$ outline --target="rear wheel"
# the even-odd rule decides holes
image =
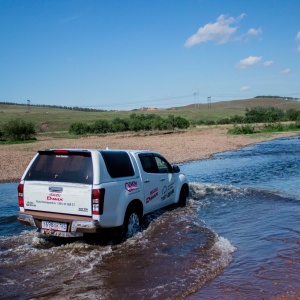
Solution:
[[[129,238],[133,236],[138,233],[141,229],[141,225],[140,227],[141,221],[141,217],[137,207],[133,206],[128,208],[126,213],[125,216],[123,228],[123,236],[127,238]]]

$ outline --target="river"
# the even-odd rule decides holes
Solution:
[[[256,144],[239,150],[216,154],[213,159],[190,162],[180,166],[189,179],[191,192],[186,208],[171,208],[158,211],[144,218],[142,232],[117,246],[100,237],[85,239],[74,239],[40,238],[31,228],[19,225],[16,218],[18,213],[17,196],[17,183],[0,184],[0,298],[7,299],[299,299],[300,291],[300,208],[300,140],[297,136]]]

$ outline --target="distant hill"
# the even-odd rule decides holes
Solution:
[[[279,108],[283,110],[293,109],[300,110],[300,101],[291,98],[271,97],[256,97],[254,98],[241,100],[223,101],[219,102],[211,103],[211,109],[221,110],[230,110],[245,111],[246,108],[250,109],[254,107],[275,107]],[[178,109],[194,109],[195,107],[200,108],[207,109],[208,105],[207,103],[205,104],[191,104],[187,106],[181,107]]]
[[[219,110],[232,110],[245,111],[246,108],[261,107],[275,107],[279,108],[283,110],[293,109],[300,110],[300,99],[291,98],[286,97],[270,96],[258,96],[253,98],[248,99],[214,102],[212,101],[209,108]],[[32,107],[40,109],[45,109],[49,108],[58,109],[62,109],[74,111],[93,112],[118,112],[118,110],[113,110],[108,111],[100,109],[94,109],[82,107],[74,107],[54,105],[37,105],[33,104],[29,105],[25,103],[0,102],[0,108],[12,107],[16,106],[25,108],[27,110]],[[163,109],[155,108],[142,107],[138,109],[134,109],[133,111],[149,111],[154,112],[158,110],[186,110],[198,108],[203,109],[208,109],[208,103],[201,103],[197,104],[193,103],[185,106],[167,108]]]

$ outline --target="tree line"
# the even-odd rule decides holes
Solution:
[[[77,135],[88,134],[113,133],[117,132],[132,131],[140,131],[163,130],[185,129],[190,126],[190,122],[184,118],[179,116],[170,115],[166,118],[163,118],[157,115],[153,114],[139,114],[132,113],[129,118],[116,118],[111,121],[100,119],[91,124],[88,124],[80,122],[76,122],[71,124],[69,129],[69,133]]]
[[[261,132],[276,132],[291,131],[295,131],[300,129],[300,112],[294,109],[290,109],[286,111],[277,108],[271,107],[267,108],[258,107],[250,109],[246,109],[245,117],[238,117],[238,121],[232,129],[229,129],[228,133],[235,134],[251,134]],[[254,126],[249,124],[264,123],[262,126]],[[281,124],[285,121],[292,121],[288,124]],[[239,124],[244,124],[242,125],[236,125]]]
[[[183,117],[171,115],[165,118],[155,114],[140,114],[132,113],[129,118],[116,118],[110,121],[99,119],[92,123],[75,122],[70,125],[68,133],[77,135],[90,134],[94,134],[115,133],[119,132],[132,131],[136,132],[140,131],[163,130],[185,129],[190,126],[190,122]],[[235,127],[232,133],[254,133],[256,128],[247,125],[243,126],[238,126],[237,124],[242,124],[265,123],[264,129],[282,131],[286,129],[291,130],[299,130],[300,126],[300,111],[293,109],[285,111],[278,108],[270,107],[266,108],[260,107],[254,107],[256,108],[246,109],[244,116],[236,115],[232,117],[215,121],[198,121],[198,124],[212,125],[217,124],[235,124]],[[0,141],[21,141],[34,139],[36,134],[35,126],[33,122],[27,122],[21,119],[14,119],[0,126]],[[291,121],[295,123],[289,128],[285,128],[280,122]]]
[[[256,107],[250,109],[246,108],[244,116],[236,115],[229,118],[223,118],[216,121],[211,120],[203,121],[201,120],[196,123],[198,124],[210,125],[221,124],[239,124],[262,123],[269,123],[289,121],[300,121],[300,111],[294,109],[290,109],[286,111],[275,107],[266,107],[268,108],[260,107]]]
[[[18,103],[4,102],[0,102],[0,104],[10,105],[25,106],[29,108],[32,107],[45,107],[62,109],[69,110],[77,111],[92,112],[103,112],[107,111],[107,110],[91,108],[81,107],[76,107],[78,106],[72,107],[68,106],[52,105],[46,105],[32,104]]]

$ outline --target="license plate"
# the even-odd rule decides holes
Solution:
[[[60,231],[67,231],[67,223],[54,222],[50,221],[42,221],[42,228],[44,229],[48,229]]]

